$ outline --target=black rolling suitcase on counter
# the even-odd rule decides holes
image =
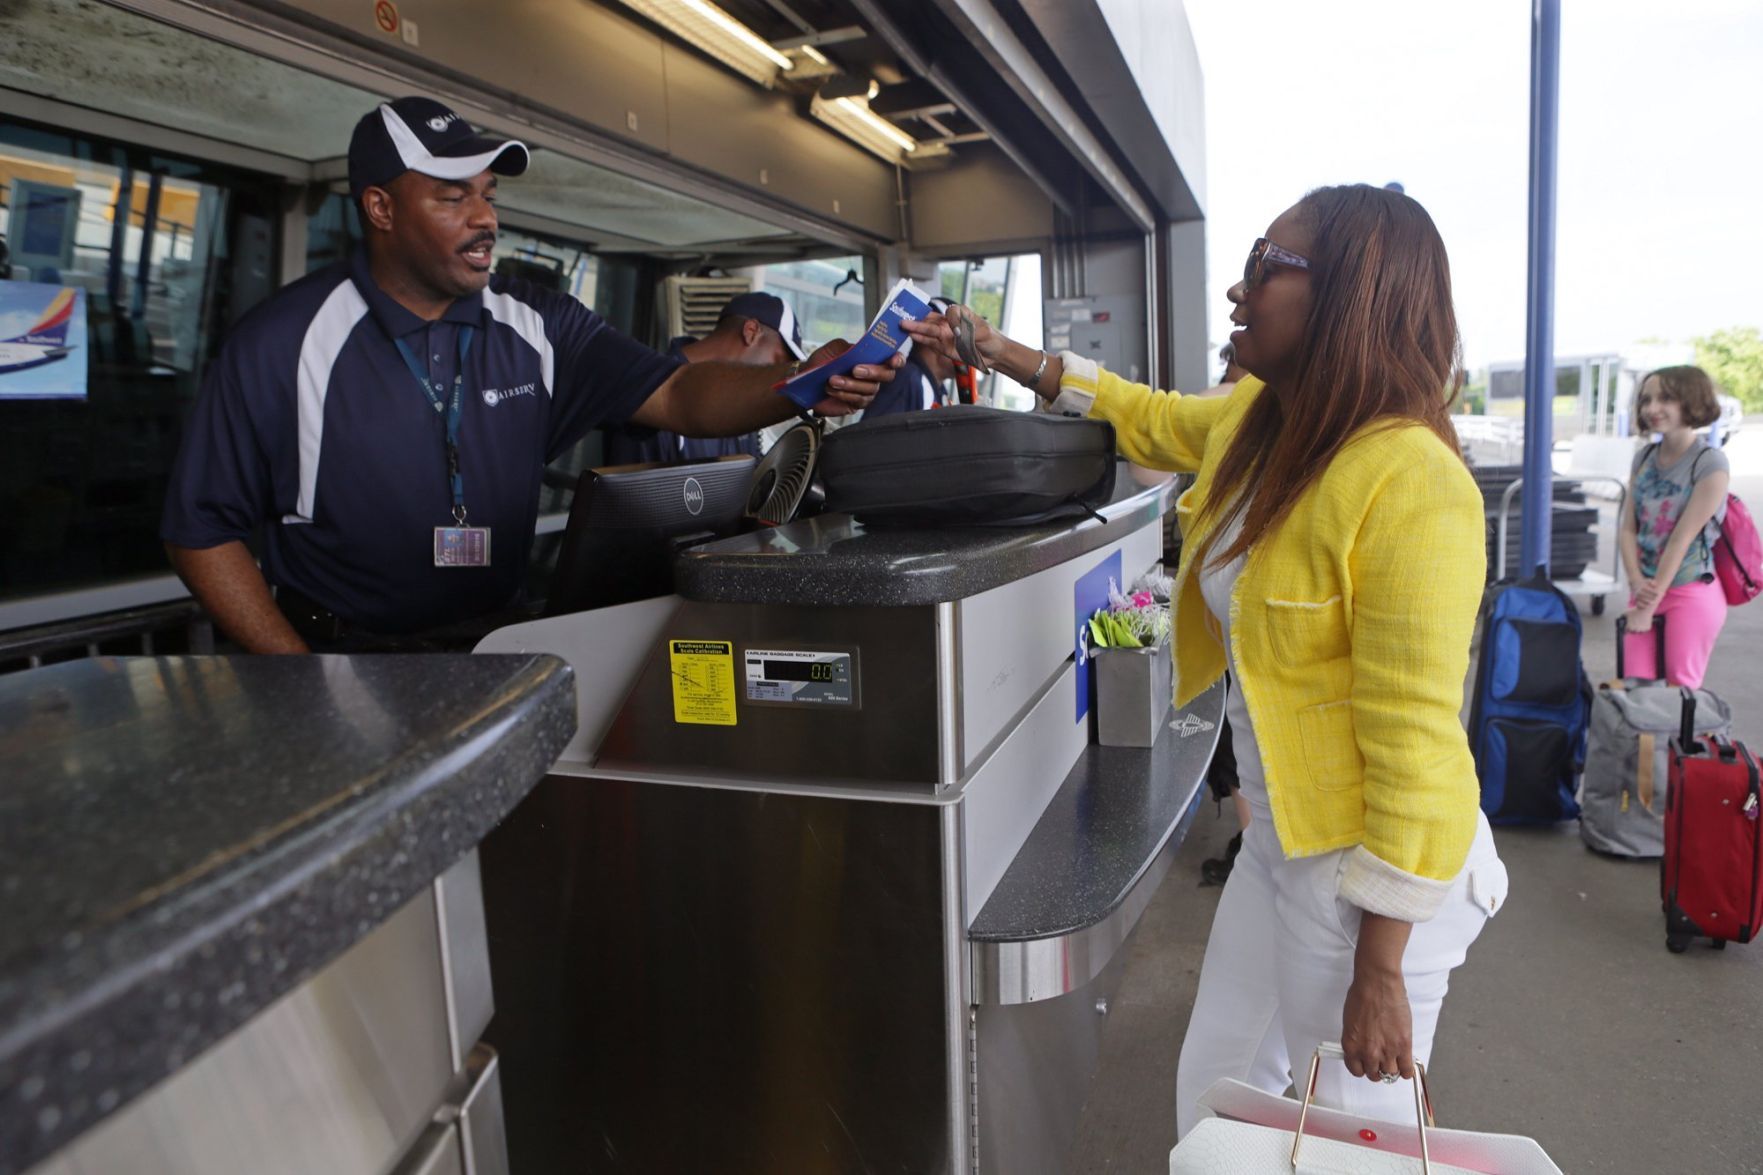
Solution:
[[[818,469],[826,490],[826,510],[852,514],[867,525],[1024,525],[1058,518],[1091,515],[1112,497],[1116,466],[1114,431],[1108,422],[967,405],[884,416],[836,430],[823,442]]]
[[[1686,688],[1682,693],[1681,729],[1670,747],[1670,773],[1665,822],[1665,845],[1661,873],[1661,900],[1666,918],[1668,950],[1682,953],[1695,937],[1709,937],[1719,949],[1729,941],[1747,943],[1757,936],[1763,921],[1763,799],[1757,759],[1741,741],[1695,735],[1696,694]]]

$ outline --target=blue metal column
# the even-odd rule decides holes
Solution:
[[[1552,518],[1552,425],[1555,384],[1553,332],[1559,41],[1559,0],[1532,0],[1532,44],[1529,224],[1525,422],[1520,573],[1525,576],[1549,562]]]

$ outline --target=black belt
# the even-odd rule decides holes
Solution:
[[[485,634],[497,628],[534,619],[533,613],[519,600],[493,612],[459,622],[408,634],[384,634],[348,621],[316,603],[302,593],[283,585],[275,588],[275,602],[292,627],[314,651],[355,652],[470,652]]]
[[[331,642],[354,636],[373,636],[378,635],[351,623],[319,605],[304,594],[285,586],[277,586],[275,593],[276,604],[289,623],[308,644]]]

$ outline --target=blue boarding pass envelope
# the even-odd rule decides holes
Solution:
[[[862,338],[843,354],[825,364],[803,372],[780,385],[778,390],[803,409],[811,409],[827,397],[827,382],[832,376],[849,374],[857,365],[884,365],[895,352],[908,352],[912,342],[900,326],[901,320],[921,318],[930,312],[928,295],[909,281],[901,280],[891,290]]]

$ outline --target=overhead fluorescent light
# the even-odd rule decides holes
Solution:
[[[866,149],[890,162],[902,162],[918,148],[917,140],[886,119],[870,110],[868,101],[878,90],[877,84],[871,81],[867,93],[829,96],[827,87],[815,95],[810,106],[811,114]]]
[[[791,69],[792,60],[709,0],[622,0],[626,5],[741,74],[764,86],[771,86],[780,71]]]

